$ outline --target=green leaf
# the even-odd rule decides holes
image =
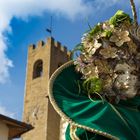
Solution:
[[[73,51],[82,51],[84,46],[82,45],[84,44],[80,43],[78,44],[74,47]]]
[[[99,24],[95,26],[89,33],[90,36],[92,36],[101,31],[102,29],[100,24]]]
[[[88,78],[88,79],[84,81],[83,86],[83,88],[87,91],[88,91],[89,94],[92,94],[101,92],[102,88],[102,82],[99,78],[95,77],[90,77],[92,78]]]
[[[82,45],[84,44],[81,43],[77,44],[74,48],[71,53],[72,59],[74,57],[74,53],[77,51],[82,51],[84,46]]]
[[[112,32],[113,31],[106,30],[103,31],[104,36],[109,38],[110,36],[111,38]]]
[[[114,25],[115,26],[116,26],[126,20],[130,22],[131,24],[131,19],[129,15],[125,13],[121,10],[118,10],[114,16],[110,18],[109,23]]]

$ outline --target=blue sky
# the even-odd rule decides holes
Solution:
[[[46,40],[49,35],[46,31],[46,28],[50,26],[50,17],[53,16],[53,37],[58,41],[67,46],[69,50],[73,49],[75,45],[79,43],[82,35],[87,29],[88,31],[87,18],[91,26],[95,25],[99,22],[104,21],[111,17],[119,9],[123,10],[131,15],[131,8],[128,0],[42,0],[38,1],[32,0],[20,0],[22,1],[14,0],[0,0],[0,55],[0,113],[21,120],[22,116],[23,105],[24,95],[24,88],[26,73],[27,51],[29,44],[36,44],[40,40]],[[140,0],[135,0],[138,14],[139,18],[140,12]]]

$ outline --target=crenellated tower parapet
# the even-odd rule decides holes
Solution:
[[[71,54],[71,52],[67,50],[67,47],[62,45],[59,41],[55,41],[55,39],[51,37],[50,37],[46,39],[48,40],[46,42],[42,41],[43,40],[38,41],[37,45],[33,44],[29,45],[29,49],[28,49],[30,53],[33,53],[39,50],[40,49],[42,49],[44,47],[50,47],[51,46],[52,48],[53,46],[56,51],[62,51],[60,52],[64,53],[68,55],[69,58]]]

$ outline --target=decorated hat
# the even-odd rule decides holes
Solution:
[[[140,122],[140,113],[139,109],[140,103],[140,97],[138,96],[134,96],[136,97],[125,101],[123,100],[119,102],[120,103],[114,105],[106,101],[102,102],[102,100],[100,100],[92,101],[87,95],[84,90],[80,88],[81,80],[81,74],[79,73],[75,70],[75,66],[73,61],[70,61],[59,68],[52,76],[50,82],[49,96],[52,104],[55,109],[63,119],[70,123],[74,128],[72,132],[75,132],[78,136],[80,140],[85,140],[80,137],[85,137],[87,133],[88,135],[88,140],[90,140],[89,137],[98,137],[102,140],[103,140],[103,138],[113,139],[117,139],[138,140],[140,137],[140,128],[139,130]],[[66,135],[66,136],[71,138],[70,133],[66,133],[70,136]]]
[[[66,140],[102,140],[106,139],[123,140],[139,140],[140,138],[140,91],[140,64],[139,66],[140,58],[140,27],[137,22],[135,13],[134,22],[129,16],[129,15],[120,10],[116,14],[107,21],[98,24],[92,28],[84,34],[81,42],[76,48],[75,50],[80,50],[79,56],[76,59],[66,63],[55,71],[50,80],[49,87],[49,94],[50,100],[53,106],[63,119],[65,119],[70,125],[67,130],[66,136]]]

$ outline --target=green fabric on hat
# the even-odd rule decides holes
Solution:
[[[139,112],[138,108],[140,105],[140,97],[136,97],[130,100],[126,101],[122,101],[118,104],[113,106],[107,102],[103,104],[101,100],[97,100],[94,102],[89,99],[87,95],[82,89],[80,93],[79,92],[79,84],[78,84],[81,79],[81,75],[75,71],[75,66],[73,65],[63,69],[56,77],[53,82],[52,93],[54,95],[52,95],[60,111],[64,112],[61,114],[63,117],[63,113],[74,123],[79,127],[85,127],[85,129],[90,128],[90,130],[96,130],[96,133],[100,135],[109,134],[121,140],[139,140],[140,138],[140,110]],[[79,131],[86,131],[81,128],[79,128]],[[88,140],[93,140],[89,138]],[[69,139],[67,138],[67,140],[71,140]],[[82,139],[80,140],[84,140],[86,139]],[[94,133],[93,136],[94,138]],[[104,136],[107,137],[109,136]]]

